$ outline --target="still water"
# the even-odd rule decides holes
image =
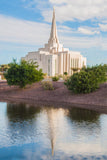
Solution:
[[[0,103],[0,160],[54,160],[70,160],[68,159],[77,160],[87,160],[87,159],[91,160],[107,159],[107,114],[100,114],[96,112],[88,110],[80,109],[75,108],[69,109],[46,107],[36,107],[22,104],[18,105],[14,104]]]

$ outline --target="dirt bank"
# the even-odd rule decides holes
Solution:
[[[95,92],[88,94],[80,94],[76,95],[71,93],[62,82],[53,82],[53,84],[55,88],[55,90],[51,91],[45,90],[42,88],[40,83],[36,83],[31,86],[27,86],[27,88],[25,89],[21,89],[17,87],[9,87],[6,82],[0,82],[0,101],[2,102],[6,102],[25,103],[32,104],[36,106],[39,105],[43,106],[44,105],[52,105],[56,107],[66,107],[66,108],[71,106],[76,107],[85,108],[95,110],[99,112],[106,113],[107,113],[107,83],[102,84],[99,89]]]

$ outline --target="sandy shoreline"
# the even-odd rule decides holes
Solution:
[[[45,106],[64,107],[64,108],[75,107],[89,109],[103,113],[106,113],[107,115],[107,83],[102,84],[99,89],[95,92],[88,94],[80,94],[76,95],[71,93],[62,82],[53,82],[53,84],[55,88],[55,90],[51,91],[47,91],[42,88],[40,83],[36,83],[31,86],[27,86],[27,88],[25,89],[20,89],[17,87],[9,87],[6,82],[0,82],[0,101],[2,102],[21,103],[25,103],[30,104],[35,106],[39,106],[43,107],[45,104]]]

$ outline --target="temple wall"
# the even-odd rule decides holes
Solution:
[[[72,51],[68,52],[68,51],[56,54],[51,54],[47,52],[41,52],[37,51],[39,52],[30,52],[26,55],[27,56],[21,59],[23,59],[30,62],[30,61],[34,60],[33,61],[38,63],[39,67],[40,70],[40,67],[43,71],[43,73],[47,73],[48,76],[63,75],[65,71],[66,72],[68,73],[68,75],[74,74],[73,73],[73,69],[77,69],[79,70],[84,66],[86,66],[86,58],[85,58],[78,52],[70,52]]]
[[[51,76],[56,76],[54,75],[58,74],[58,56],[56,55],[52,55],[52,65],[51,63],[52,69],[50,77]]]

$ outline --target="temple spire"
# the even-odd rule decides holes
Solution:
[[[53,7],[53,14],[52,23],[50,36],[49,41],[50,44],[59,43],[57,35],[57,31],[56,24],[55,13],[55,9]]]

